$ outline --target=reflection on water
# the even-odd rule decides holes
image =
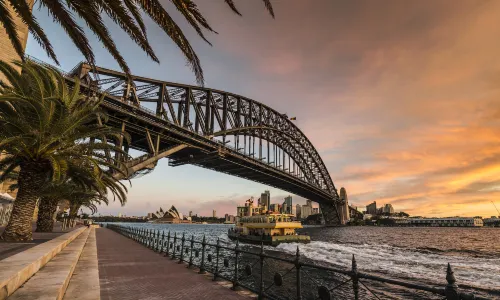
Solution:
[[[478,290],[481,295],[500,299],[500,228],[428,228],[394,227],[307,227],[298,231],[308,233],[311,237],[312,242],[308,244],[282,244],[276,248],[266,247],[268,249],[294,254],[298,245],[304,256],[319,263],[325,263],[344,268],[350,268],[352,254],[356,256],[359,271],[379,274],[393,278],[416,280],[423,283],[445,285],[446,263],[452,264],[458,284],[462,288]],[[215,242],[219,238],[221,245],[234,245],[226,234],[231,225],[171,224],[128,224],[159,230],[180,236],[184,233],[188,239],[192,235],[201,240],[204,234],[209,242]]]

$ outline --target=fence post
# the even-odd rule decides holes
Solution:
[[[354,298],[355,300],[359,300],[359,281],[358,276],[357,263],[355,257],[355,256],[353,253],[352,260],[352,266],[351,275],[353,286]]]
[[[154,252],[155,251],[156,239],[156,230],[152,229],[151,234],[151,248]]]
[[[296,255],[295,265],[296,269],[297,287],[297,300],[301,300],[302,299],[301,294],[301,272],[300,255],[299,246],[297,246]]]
[[[164,231],[162,231],[161,244],[159,255],[160,254],[163,252],[164,252],[165,240],[165,236]]]
[[[173,251],[171,259],[173,260],[175,259],[176,249],[176,239],[177,241],[176,231],[174,234],[173,250]]]
[[[182,240],[181,247],[181,252],[180,259],[178,263],[181,264],[183,262],[184,254],[184,249],[185,237],[185,233],[183,232],[182,238],[181,242]]]
[[[155,238],[155,242],[154,247],[155,245],[155,250],[153,251],[158,252],[159,250],[159,240],[160,234],[159,230],[156,230]]]
[[[201,262],[200,269],[199,273],[201,274],[205,274],[204,262],[205,258],[205,254],[206,240],[205,235],[203,236],[202,245],[202,257]]]
[[[215,281],[217,278],[219,270],[219,245],[220,241],[218,237],[217,239],[216,248],[216,265],[213,280]]]
[[[259,300],[264,299],[264,277],[263,279],[264,273],[264,252],[263,243],[261,240],[260,258],[260,266],[261,270],[260,275],[259,290],[259,294],[258,298]]]
[[[161,235],[160,234],[160,230],[158,230],[157,239],[156,252],[161,253],[161,247],[163,243],[161,239],[160,240]]]
[[[167,249],[165,255],[166,258],[169,254],[170,246],[170,232],[169,230],[167,237]]]
[[[460,298],[460,293],[459,293],[457,284],[455,283],[456,281],[451,265],[448,262],[446,279],[448,283],[445,288],[445,295],[447,300],[459,300]]]
[[[239,241],[237,238],[235,249],[234,248],[235,254],[235,272],[233,281],[233,285],[232,289],[235,290],[237,289],[238,285],[238,261],[239,251],[238,249],[239,245]]]
[[[189,261],[188,268],[191,268],[193,264],[193,254],[194,240],[194,236],[193,234],[191,239],[190,246],[191,249],[190,252],[190,257]]]

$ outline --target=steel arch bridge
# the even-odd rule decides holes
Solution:
[[[341,199],[324,163],[317,151],[307,137],[289,118],[264,104],[248,98],[223,91],[201,87],[161,81],[142,77],[134,76],[130,79],[123,73],[100,67],[93,68],[86,63],[81,63],[65,75],[69,82],[76,76],[81,79],[82,86],[106,95],[103,105],[109,116],[108,125],[119,128],[131,135],[131,142],[125,145],[123,141],[113,141],[128,152],[130,148],[147,153],[127,162],[129,178],[146,174],[153,170],[158,160],[164,157],[169,157],[169,165],[173,167],[188,164],[194,165],[273,186],[319,203],[326,224],[345,224],[349,217],[347,199]]]

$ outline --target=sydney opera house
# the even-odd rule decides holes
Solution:
[[[191,221],[186,219],[186,221],[184,218],[182,214],[178,212],[176,208],[173,205],[169,210],[165,211],[160,207],[159,211],[152,213],[149,214],[150,222],[157,223],[190,223]]]

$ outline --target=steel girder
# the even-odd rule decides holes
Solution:
[[[275,186],[292,192],[318,202],[340,202],[337,191],[323,161],[310,141],[303,133],[288,117],[261,103],[241,96],[214,89],[167,82],[132,75],[131,82],[124,73],[99,67],[92,69],[87,63],[83,63],[73,69],[73,73],[67,77],[78,76],[82,81],[83,85],[107,94],[103,107],[109,112],[112,126],[127,126],[126,132],[133,133],[132,143],[128,147],[144,151],[151,151],[151,136],[156,137],[157,148],[165,148],[175,144],[183,143],[193,147],[173,156],[174,161],[187,162],[194,153],[197,158],[192,164]],[[224,159],[236,167],[226,171],[217,159],[203,159],[203,155],[213,155],[215,150],[229,155]],[[261,177],[257,178],[240,169],[252,170]],[[143,135],[146,130],[148,138]]]

